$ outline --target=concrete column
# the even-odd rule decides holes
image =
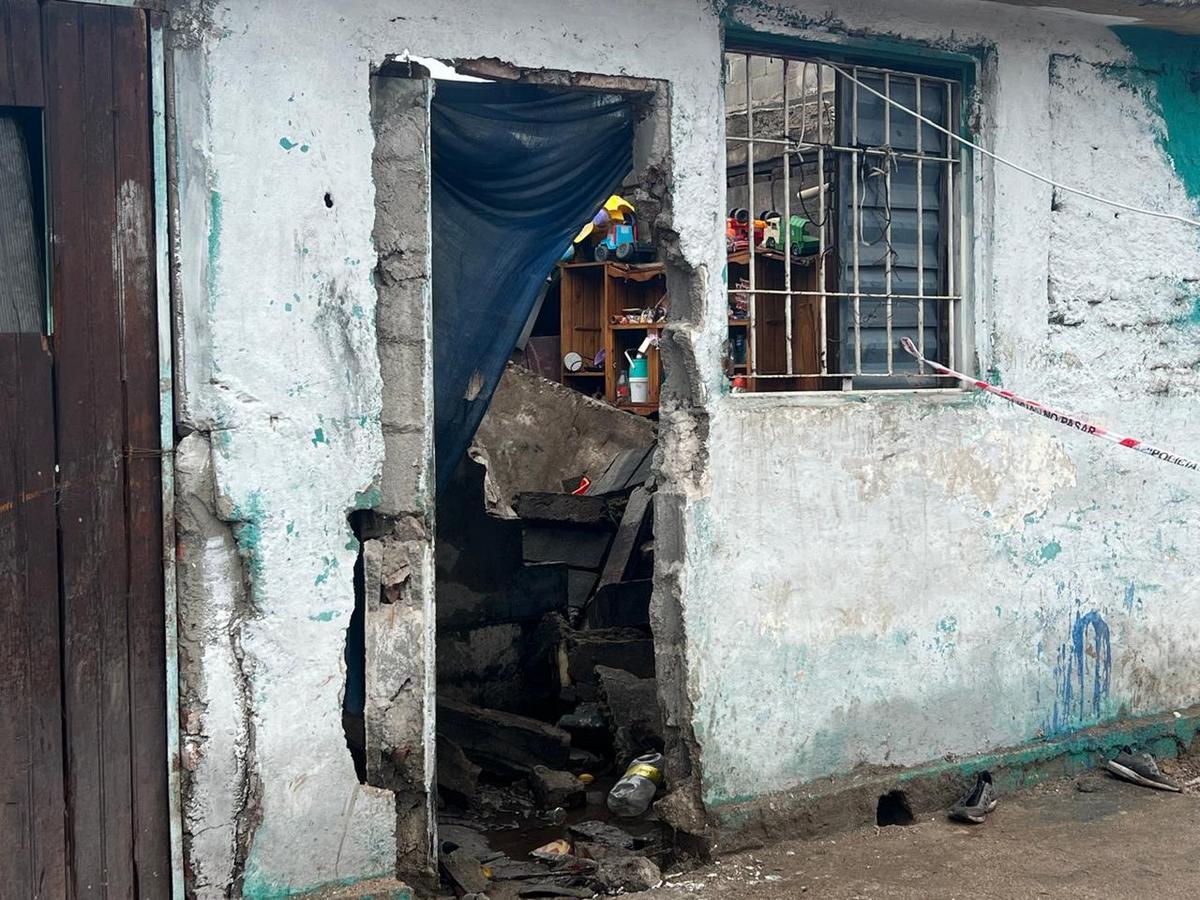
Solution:
[[[376,202],[375,226],[378,348],[383,385],[382,426],[385,446],[377,538],[364,545],[366,680],[365,726],[368,782],[397,793],[397,863],[399,874],[418,880],[434,872],[434,695],[435,675],[433,517],[434,502],[429,110],[433,83],[426,77],[379,76],[372,78],[372,117],[376,139],[373,161]]]

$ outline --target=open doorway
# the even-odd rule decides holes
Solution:
[[[671,280],[693,289],[660,251],[675,235],[657,225],[671,217],[666,85],[634,79],[516,70],[482,60],[474,68],[499,84],[435,83],[426,69],[408,60],[373,77],[377,334],[383,385],[384,470],[379,492],[351,519],[361,542],[360,608],[347,633],[347,740],[362,780],[396,792],[398,872],[410,881],[436,877],[460,894],[517,895],[533,881],[568,896],[597,887],[634,889],[653,882],[669,846],[652,803],[686,778],[682,740],[665,738],[655,658],[679,656],[676,640],[657,647],[649,620],[665,594],[654,594],[654,463],[660,401],[670,386],[658,352],[659,337],[671,341]],[[633,795],[613,813],[607,798],[632,765]],[[623,875],[604,875],[610,857]]]
[[[504,896],[540,883],[569,895],[605,879],[605,857],[626,856],[660,864],[667,844],[650,803],[662,780],[663,737],[649,615],[653,565],[652,470],[661,370],[656,344],[670,309],[664,267],[656,258],[653,227],[659,203],[647,163],[635,150],[637,129],[652,127],[648,94],[530,87],[532,102],[626,109],[620,142],[586,128],[538,130],[538,141],[559,130],[564,144],[541,157],[546,179],[557,179],[569,164],[581,172],[598,167],[578,145],[590,141],[627,162],[611,167],[609,179],[592,176],[586,212],[554,224],[560,239],[548,256],[529,254],[541,282],[521,332],[504,349],[511,355],[478,426],[448,479],[439,475],[435,517],[438,850],[442,879],[463,892],[481,887],[474,874],[486,868],[488,896]],[[649,785],[648,796],[618,817],[608,803],[613,786],[640,757],[635,781]],[[530,216],[560,205],[549,188],[532,192]],[[531,125],[520,103],[501,128],[519,134]],[[436,131],[432,137],[436,219],[436,184],[445,163]],[[455,277],[441,270],[435,242],[433,277],[436,323],[440,279]],[[438,123],[438,91],[435,87],[433,121]],[[451,457],[438,446],[438,466]]]

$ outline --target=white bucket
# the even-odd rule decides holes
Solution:
[[[630,377],[629,382],[631,403],[636,404],[644,404],[648,403],[649,397],[649,385],[648,378],[642,378]]]

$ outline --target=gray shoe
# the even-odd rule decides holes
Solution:
[[[990,773],[985,771],[978,774],[976,782],[971,792],[952,806],[949,811],[949,817],[956,820],[976,824],[984,822],[986,815],[996,808],[998,801]]]
[[[1150,788],[1176,792],[1182,792],[1182,786],[1166,776],[1160,771],[1153,756],[1147,752],[1135,753],[1127,746],[1113,759],[1105,761],[1105,768],[1121,779]]]

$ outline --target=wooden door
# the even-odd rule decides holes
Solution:
[[[41,108],[44,159],[50,312],[38,333],[0,334],[0,586],[5,628],[0,630],[4,711],[0,719],[0,847],[11,848],[0,874],[2,897],[167,897],[171,883],[167,794],[161,495],[151,130],[147,14],[137,9],[27,0],[0,0],[0,78],[39,72],[37,91],[26,87],[23,106]]]

